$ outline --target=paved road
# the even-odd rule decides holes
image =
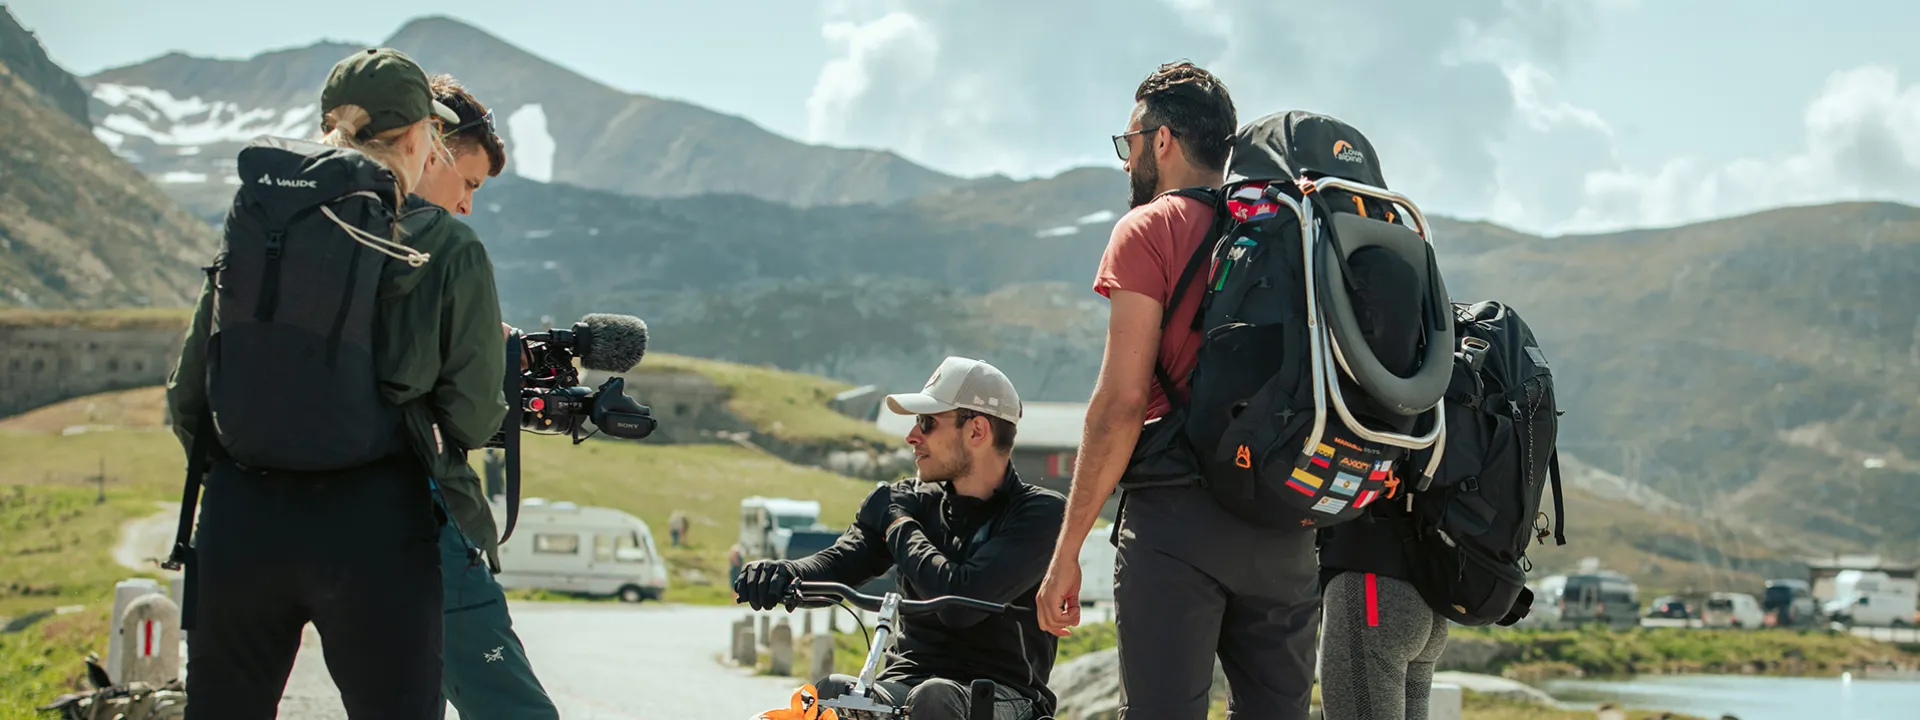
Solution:
[[[730,624],[746,613],[737,608],[644,604],[515,603],[515,624],[544,684],[568,720],[637,720],[669,717],[688,720],[747,720],[760,711],[786,705],[797,680],[756,676],[721,663]],[[286,720],[345,720],[336,691],[325,669],[318,638],[310,628],[281,706],[280,717]],[[459,717],[450,708],[448,718]]]

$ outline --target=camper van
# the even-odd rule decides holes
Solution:
[[[1711,627],[1753,628],[1760,627],[1764,622],[1765,617],[1757,599],[1747,593],[1713,592],[1705,603],[1702,617],[1704,626]]]
[[[666,562],[658,552],[648,524],[623,510],[530,498],[522,502],[513,534],[499,549],[502,571],[497,577],[502,587],[532,589],[600,596],[616,596],[627,602],[661,598],[668,585]],[[496,504],[496,517],[504,528],[504,507]]]
[[[1090,607],[1097,603],[1110,604],[1114,602],[1114,581],[1117,556],[1117,549],[1110,540],[1111,527],[1103,522],[1089,532],[1079,554],[1082,582],[1079,597],[1082,607]]]
[[[1900,582],[1894,582],[1887,572],[1877,571],[1843,570],[1834,577],[1835,596],[1823,606],[1823,610],[1833,621],[1860,626],[1906,626],[1912,624],[1916,611],[1916,598],[1913,584]]]
[[[740,505],[741,518],[739,543],[745,563],[760,559],[780,558],[786,556],[786,545],[794,530],[818,529],[821,506],[818,501],[752,496],[741,499]]]
[[[1563,627],[1575,627],[1590,624],[1605,624],[1618,630],[1639,626],[1640,605],[1637,599],[1637,586],[1623,574],[1609,571],[1592,572],[1565,576],[1556,600],[1556,625]]]

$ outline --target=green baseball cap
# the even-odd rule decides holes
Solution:
[[[344,105],[356,105],[367,111],[371,119],[361,132],[362,136],[370,136],[415,123],[432,115],[449,124],[457,124],[460,117],[449,108],[433,99],[428,78],[420,66],[404,53],[390,48],[370,48],[347,57],[334,66],[322,90],[321,111],[323,117],[334,108]]]

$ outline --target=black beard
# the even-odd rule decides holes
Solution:
[[[1145,155],[1129,174],[1130,182],[1130,191],[1129,208],[1136,208],[1149,202],[1157,195],[1156,190],[1159,181],[1157,165],[1151,155]]]

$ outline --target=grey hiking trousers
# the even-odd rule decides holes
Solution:
[[[1397,579],[1370,573],[1344,572],[1329,580],[1325,593],[1320,678],[1325,720],[1426,720],[1433,668],[1445,649],[1448,633],[1448,621],[1431,610],[1413,586]]]
[[[1306,720],[1313,678],[1316,629],[1321,615],[1313,530],[1256,528],[1224,510],[1206,490],[1192,486],[1128,490],[1119,519],[1114,591],[1122,689],[1122,720],[1205,720],[1208,714],[1216,656],[1228,682],[1228,717],[1232,720]]]

